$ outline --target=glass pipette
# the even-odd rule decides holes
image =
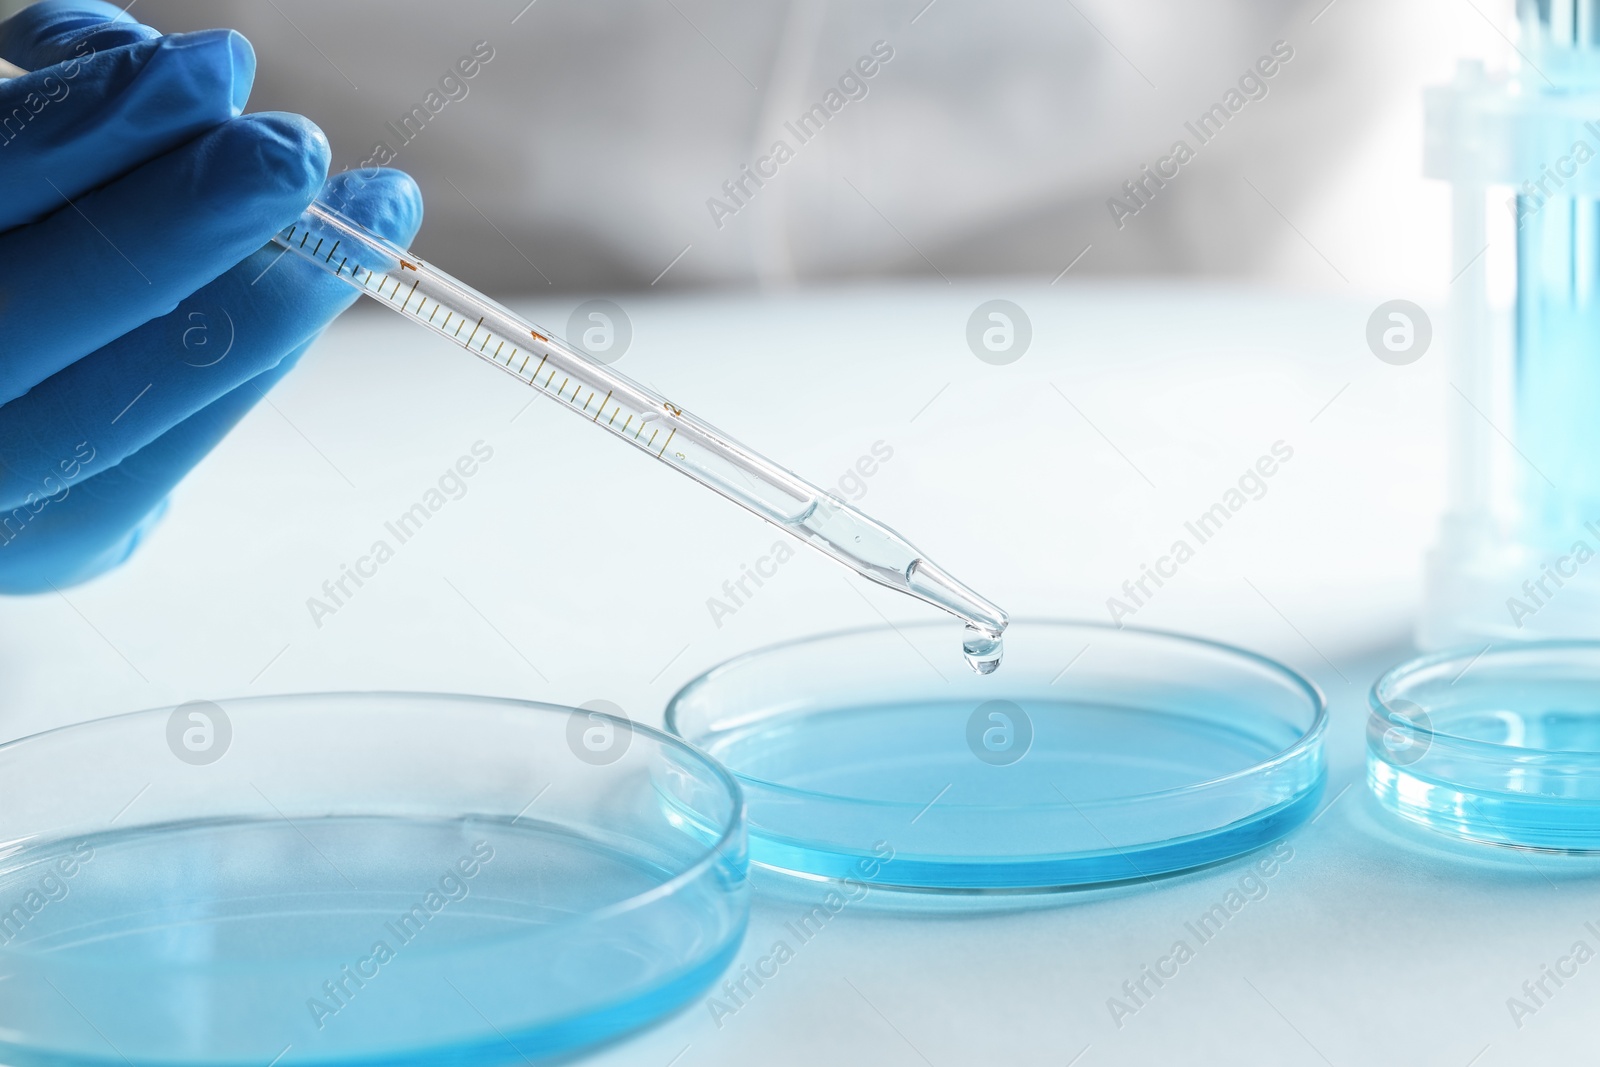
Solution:
[[[657,393],[588,358],[506,308],[353,221],[319,199],[273,240],[392,310],[450,340],[602,428],[746,508],[874,582],[918,598],[950,613],[967,624],[963,650],[971,667],[990,674],[999,664],[1007,614],[934,564],[898,533],[716,430]]]

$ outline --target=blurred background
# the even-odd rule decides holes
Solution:
[[[777,287],[871,276],[1033,276],[1180,275],[1428,294],[1449,281],[1445,190],[1420,178],[1421,86],[1449,80],[1456,56],[1482,56],[1499,67],[1510,53],[1511,0],[1151,0],[1135,5],[1102,0],[832,0],[744,3],[733,0],[466,0],[372,4],[318,0],[137,0],[133,15],[165,31],[233,26],[255,43],[260,69],[250,108],[301,111],[327,130],[338,170],[385,158],[418,178],[428,202],[418,249],[470,282],[500,292],[607,290],[695,286]],[[1292,54],[1206,145],[1187,130],[1279,43]],[[1106,203],[1183,139],[1197,152],[1137,215],[1117,225]],[[820,103],[876,44],[893,57],[839,95],[824,130],[802,143],[786,126]],[[765,158],[780,139],[794,154],[740,204],[722,187]],[[490,57],[467,79],[451,72],[476,47]],[[714,197],[736,210],[718,215],[707,203]]]

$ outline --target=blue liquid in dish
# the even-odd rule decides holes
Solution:
[[[203,822],[110,832],[54,847],[32,846],[0,866],[0,1060],[22,1067],[133,1062],[139,1064],[476,1064],[518,1063],[587,1046],[638,1027],[687,1002],[720,975],[743,935],[743,912],[728,901],[744,885],[738,871],[723,879],[715,866],[644,902],[632,899],[669,881],[681,857],[641,854],[638,841],[597,841],[527,818],[517,821],[337,817]]]
[[[1284,835],[1313,811],[1324,777],[1320,746],[1310,746],[1263,768],[1299,740],[1301,731],[1281,718],[1224,701],[1195,698],[1173,710],[1065,700],[919,701],[796,713],[701,738],[700,742],[739,777],[748,797],[751,861],[784,870],[912,888],[974,889],[1049,888],[1139,879],[1235,855]]]
[[[1575,664],[1540,664],[1542,673],[1524,679],[1497,677],[1493,656],[1456,686],[1441,682],[1411,695],[1427,704],[1425,721],[1402,727],[1375,716],[1368,730],[1368,782],[1379,801],[1405,818],[1450,835],[1494,843],[1557,851],[1600,852],[1600,689]],[[1417,704],[1408,707],[1415,721]]]

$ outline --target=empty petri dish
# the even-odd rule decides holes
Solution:
[[[70,726],[0,746],[0,1061],[16,1065],[500,1064],[571,1052],[646,1024],[692,999],[722,971],[741,939],[749,910],[743,823],[737,786],[720,767],[673,737],[608,715],[518,701],[421,694],[335,694],[198,702]]]
[[[1372,688],[1367,744],[1368,785],[1382,806],[1411,821],[1458,838],[1496,844],[1577,853],[1600,853],[1600,641],[1555,641],[1441,652],[1414,659],[1384,674]]]
[[[1023,620],[1009,626],[1004,664],[993,675],[977,676],[961,660],[961,627],[937,623],[867,629],[812,638],[743,655],[693,680],[671,700],[667,728],[711,753],[739,778],[747,799],[752,863],[792,874],[899,889],[948,893],[1033,892],[1126,882],[1210,863],[1253,849],[1288,832],[1311,814],[1325,778],[1322,743],[1327,713],[1315,686],[1283,666],[1241,650],[1173,634],[1068,622]]]

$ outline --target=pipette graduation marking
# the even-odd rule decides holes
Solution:
[[[974,669],[986,674],[998,667],[1006,613],[944,572],[893,530],[731,439],[658,394],[579,353],[488,298],[318,201],[273,240],[396,312],[446,338],[637,447],[741,505],[873,581],[921,599],[960,618],[969,627],[963,650]]]

